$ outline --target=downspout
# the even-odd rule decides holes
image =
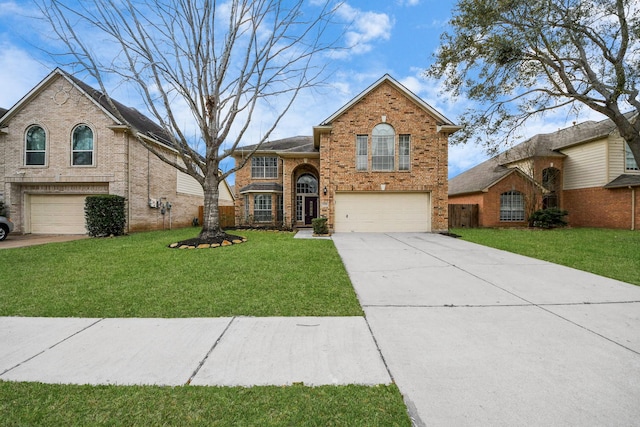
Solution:
[[[633,187],[629,186],[629,187],[631,191],[631,231],[635,230],[635,219],[636,211],[635,207],[636,203],[636,198],[635,187]]]

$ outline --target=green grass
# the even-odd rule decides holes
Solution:
[[[345,269],[332,241],[322,240],[294,239],[292,233],[245,231],[234,232],[249,238],[246,243],[223,248],[190,250],[168,249],[167,244],[196,236],[197,229],[184,229],[173,231],[140,233],[116,238],[90,239],[13,249],[0,250],[0,316],[87,317],[167,317],[276,316],[344,316],[363,315]]]
[[[488,246],[548,261],[601,275],[637,285],[640,285],[640,232],[625,230],[575,228],[546,230],[530,229],[453,229],[451,232],[461,235],[462,239]]]
[[[121,426],[358,426],[411,426],[400,392],[395,385],[370,387],[353,385],[312,387],[297,385],[286,387],[221,388],[217,387],[94,386],[50,385],[35,383],[0,382],[0,426],[77,426],[98,425]]]

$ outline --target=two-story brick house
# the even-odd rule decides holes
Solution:
[[[202,188],[194,179],[161,161],[138,142],[134,135],[138,134],[161,149],[168,156],[177,156],[177,152],[163,135],[165,131],[137,110],[118,104],[118,108],[134,128],[124,125],[115,115],[101,93],[60,69],[56,69],[0,117],[0,195],[9,211],[18,233],[85,234],[84,203],[86,196],[97,194],[117,194],[127,199],[127,231],[162,229],[191,225],[203,201]],[[221,187],[222,204],[234,204],[225,182]]]
[[[449,202],[451,206],[465,204],[478,205],[479,227],[520,227],[528,225],[528,216],[536,209],[547,207],[557,207],[568,210],[568,218],[570,226],[637,229],[640,224],[640,198],[637,193],[640,188],[640,171],[628,147],[617,131],[612,121],[607,119],[600,121],[588,121],[548,134],[537,135],[451,179],[449,185]]]
[[[238,224],[283,224],[298,227],[310,225],[312,219],[320,216],[328,218],[329,229],[336,231],[447,231],[447,182],[448,136],[460,128],[389,75],[385,75],[313,129],[313,136],[299,136],[265,143],[256,150],[255,146],[244,147],[235,153],[236,161],[251,155],[249,165],[236,173],[236,215]]]

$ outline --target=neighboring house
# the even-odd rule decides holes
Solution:
[[[138,134],[164,151],[167,156],[177,156],[177,152],[162,135],[166,135],[160,127],[136,110],[117,104],[122,113],[134,128],[130,128],[119,121],[102,94],[60,69],[56,69],[0,118],[0,192],[15,224],[17,233],[85,234],[84,203],[86,196],[98,194],[116,194],[126,198],[127,231],[149,230],[188,226],[198,217],[198,207],[203,204],[203,192],[196,180],[161,161],[138,142],[133,135]],[[222,204],[234,205],[232,196],[225,183],[221,188]]]
[[[640,171],[627,145],[619,135],[612,121],[607,119],[599,122],[589,121],[552,133],[537,135],[493,158],[449,180],[449,202],[452,208],[461,204],[478,205],[479,215],[478,222],[481,227],[506,227],[527,225],[529,215],[536,209],[548,207],[558,207],[570,212],[567,218],[571,226],[636,229],[640,223]]]
[[[247,166],[236,173],[236,215],[238,224],[281,225],[295,227],[309,226],[314,217],[327,217],[330,230],[341,232],[358,231],[388,232],[393,231],[447,231],[447,176],[448,136],[460,128],[391,77],[386,75],[313,129],[313,136],[299,136],[265,143],[254,152],[256,146],[243,147],[234,154],[237,162],[250,156]]]

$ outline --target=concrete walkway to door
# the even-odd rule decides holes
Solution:
[[[415,425],[440,426],[482,425],[501,426],[534,425],[638,425],[640,416],[640,287],[553,264],[493,249],[438,234],[412,233],[384,234],[336,233],[333,237],[366,314],[366,318],[391,374],[404,396]]]

